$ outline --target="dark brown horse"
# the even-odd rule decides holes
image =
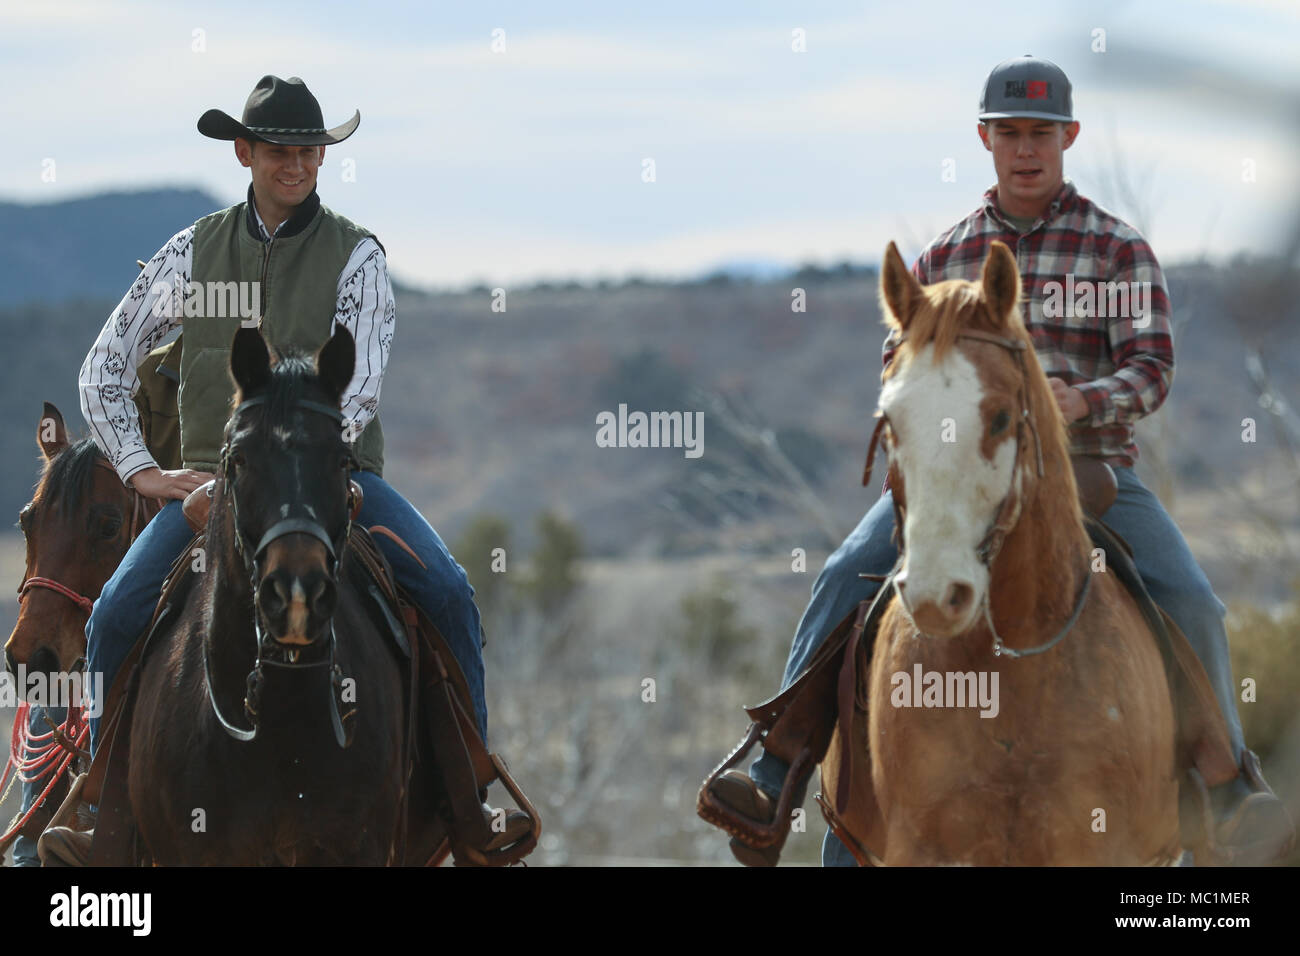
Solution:
[[[48,688],[69,688],[70,683],[54,675],[82,674],[86,647],[85,626],[93,603],[139,533],[158,510],[160,503],[126,488],[90,437],[70,443],[63,417],[55,406],[46,402],[37,425],[37,443],[42,455],[42,472],[33,499],[21,510],[19,522],[26,542],[26,569],[19,590],[20,608],[15,627],[4,647],[5,666],[11,674],[45,675]],[[62,773],[59,780],[39,780],[44,798],[23,831],[34,837],[66,795],[67,779]]]
[[[174,615],[159,618],[137,673],[140,689],[130,725],[129,788],[131,811],[150,859],[159,864],[384,864],[404,858],[403,807],[408,797],[407,694],[404,662],[365,605],[367,582],[349,547],[349,470],[355,462],[341,430],[340,396],[354,373],[353,338],[341,327],[312,362],[292,355],[273,364],[257,329],[240,329],[233,344],[230,369],[238,387],[207,527],[205,566]],[[412,854],[422,863],[434,848]]]
[[[842,724],[823,764],[823,791],[836,794],[841,773],[852,772],[854,800],[843,821],[851,839],[887,864],[1127,865],[1171,862],[1181,854],[1174,710],[1158,645],[1135,604],[1113,574],[1098,573],[1076,495],[1063,422],[1019,314],[1020,279],[1009,249],[994,242],[980,282],[950,281],[922,288],[891,243],[882,268],[881,292],[887,324],[905,338],[882,387],[881,404],[903,551],[894,597],[880,624],[862,704],[870,720],[848,751],[841,751]],[[840,754],[870,750],[869,766],[845,767]]]

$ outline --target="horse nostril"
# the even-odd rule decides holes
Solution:
[[[54,650],[47,645],[42,645],[31,653],[27,662],[27,669],[29,673],[56,674],[59,670],[59,659]]]
[[[258,589],[257,596],[257,603],[265,616],[270,619],[274,619],[288,606],[289,600],[288,587],[283,575],[278,572],[273,572]]]
[[[974,590],[972,586],[964,582],[957,582],[950,585],[947,600],[947,606],[951,613],[958,615],[964,613],[973,602]]]
[[[328,618],[333,615],[337,601],[337,592],[333,582],[328,578],[322,577],[313,588],[309,605],[313,613],[322,618]]]

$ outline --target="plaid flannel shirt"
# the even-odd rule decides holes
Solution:
[[[1068,179],[1046,213],[1023,235],[1005,219],[998,207],[996,185],[985,193],[981,207],[929,244],[911,270],[923,285],[951,279],[978,280],[991,241],[1001,240],[1015,253],[1023,285],[1023,317],[1044,372],[1078,388],[1088,403],[1089,415],[1069,425],[1070,453],[1099,457],[1111,464],[1131,467],[1138,457],[1132,424],[1157,410],[1166,398],[1173,377],[1174,365],[1169,298],[1160,267],[1147,241],[1133,228],[1080,194]],[[1130,299],[1127,310],[1103,283],[1137,283],[1146,312],[1139,318]],[[896,346],[892,332],[882,347],[885,366],[892,360]],[[1090,285],[1096,293],[1091,317],[1078,314],[1089,311],[1082,297]]]

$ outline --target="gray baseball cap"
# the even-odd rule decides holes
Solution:
[[[998,64],[991,72],[985,84],[980,103],[980,120],[1026,117],[1064,122],[1073,122],[1071,85],[1064,72],[1050,61],[1027,55]]]

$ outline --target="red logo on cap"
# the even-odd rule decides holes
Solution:
[[[1027,86],[1027,98],[1032,99],[1047,99],[1049,96],[1047,81],[1028,81]]]

